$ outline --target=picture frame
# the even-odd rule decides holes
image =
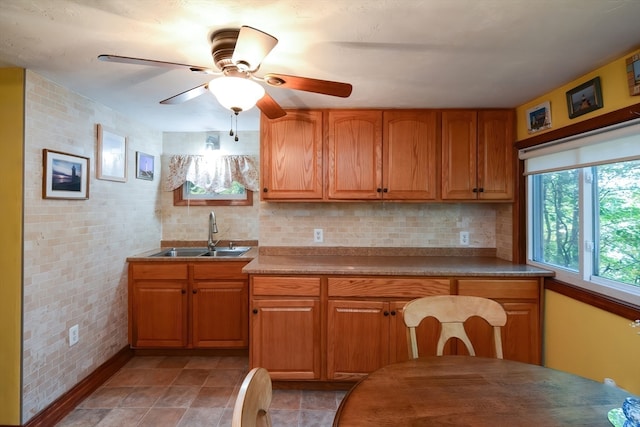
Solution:
[[[152,181],[154,178],[154,156],[149,154],[143,153],[138,151],[136,154],[136,178],[139,179],[148,180]]]
[[[636,96],[640,95],[640,52],[626,59],[626,66],[627,76],[629,91],[629,96]]]
[[[97,126],[97,144],[96,177],[97,179],[121,182],[127,182],[127,137],[121,135],[99,124]]]
[[[89,188],[90,158],[48,149],[43,149],[43,180],[42,195],[43,199],[58,199],[81,200],[89,199]]]
[[[528,133],[531,134],[543,130],[548,129],[552,127],[551,118],[551,113],[550,102],[546,101],[526,110],[526,114]]]
[[[600,77],[598,76],[566,92],[566,96],[569,116],[572,119],[603,107],[603,103]]]

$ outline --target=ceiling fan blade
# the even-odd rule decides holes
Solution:
[[[276,101],[267,93],[266,93],[256,104],[261,111],[270,119],[276,119],[281,117],[285,117],[286,113]]]
[[[269,73],[263,77],[264,82],[275,87],[281,87],[298,90],[334,96],[346,98],[349,97],[352,91],[352,84],[337,82],[280,74]]]
[[[249,71],[254,71],[258,69],[263,60],[275,46],[279,42],[276,38],[264,32],[248,26],[241,26],[232,57],[232,62],[241,69],[244,68]]]
[[[161,61],[146,59],[122,56],[107,54],[102,54],[98,56],[98,60],[109,62],[132,64],[138,65],[157,66],[168,68],[175,68],[182,69],[186,68],[192,71],[207,74],[220,74],[210,68],[209,68],[185,64]]]
[[[160,104],[179,104],[185,102],[201,95],[208,91],[208,83],[206,83],[183,92],[166,99],[160,101]]]

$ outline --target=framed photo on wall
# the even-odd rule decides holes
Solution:
[[[103,180],[126,182],[127,178],[127,138],[98,124],[97,127],[97,149],[96,172],[96,178]]]
[[[528,133],[531,134],[542,130],[551,128],[551,117],[550,102],[546,101],[531,108],[526,111],[527,125],[528,129]]]
[[[630,96],[635,96],[640,95],[640,54],[636,54],[626,59],[626,64],[627,76],[629,91]]]
[[[136,178],[140,179],[149,180],[154,180],[154,156],[144,153],[140,152],[136,152]]]
[[[47,149],[43,149],[43,182],[42,197],[46,199],[74,199],[83,200],[89,198],[89,158]]]
[[[567,92],[566,95],[568,108],[569,118],[574,118],[603,107],[602,91],[601,88],[600,77],[595,78],[576,87]]]

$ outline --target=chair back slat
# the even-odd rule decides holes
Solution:
[[[418,358],[417,336],[415,330],[424,318],[434,317],[441,323],[442,327],[437,346],[437,355],[442,355],[447,341],[451,338],[458,338],[464,343],[470,355],[475,356],[475,350],[464,328],[464,322],[471,317],[476,316],[483,318],[493,327],[493,337],[497,359],[503,357],[501,334],[501,327],[506,324],[507,317],[504,308],[497,302],[487,298],[472,296],[448,295],[439,295],[419,298],[411,301],[406,304],[403,310],[404,321],[408,329],[408,342],[412,358]]]

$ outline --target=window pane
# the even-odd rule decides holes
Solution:
[[[595,268],[594,275],[636,286],[640,286],[640,161],[632,161],[599,166],[595,168],[594,192],[597,203],[597,218],[595,222],[595,231],[596,247],[594,263]]]
[[[218,200],[225,200],[242,199],[246,198],[246,191],[245,187],[236,181],[233,181],[231,187],[224,190],[218,193],[209,193],[203,188],[194,184],[190,181],[186,181],[184,187],[183,198],[192,200],[197,199]]]
[[[533,180],[533,188],[534,208],[532,212],[533,218],[533,260],[540,262],[554,265],[577,271],[579,267],[579,232],[580,228],[579,219],[579,174],[578,169],[534,175]]]

